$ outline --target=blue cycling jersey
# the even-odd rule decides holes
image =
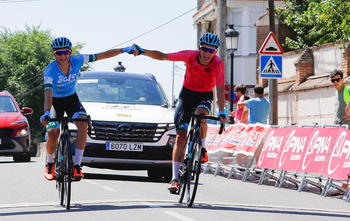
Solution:
[[[44,90],[53,90],[53,97],[60,98],[70,96],[76,93],[77,78],[80,72],[80,70],[84,63],[89,63],[87,62],[93,61],[89,55],[71,55],[70,58],[71,68],[67,77],[60,69],[56,60],[49,64],[44,71]]]

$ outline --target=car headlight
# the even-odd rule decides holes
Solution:
[[[70,131],[70,140],[71,144],[75,143],[77,136],[78,132],[76,131]]]
[[[24,128],[26,129],[20,129],[16,134],[16,136],[21,136],[28,135],[28,128]]]
[[[169,135],[169,138],[167,142],[167,145],[171,146],[173,148],[175,144],[176,139],[176,135]]]

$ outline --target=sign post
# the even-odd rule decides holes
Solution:
[[[277,79],[282,77],[282,69],[283,51],[274,34],[270,32],[261,47],[259,51],[260,71],[260,78],[269,78],[269,99],[272,106],[270,110],[269,119],[270,124],[278,124],[278,118],[277,99],[278,95],[277,86]]]

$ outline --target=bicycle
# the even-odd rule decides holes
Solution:
[[[200,122],[204,119],[209,119],[217,121],[220,121],[220,118],[216,117],[200,115],[192,114],[191,127],[187,135],[185,148],[184,149],[184,157],[181,163],[178,178],[179,176],[178,189],[179,198],[178,202],[182,203],[184,197],[186,192],[187,200],[187,206],[190,207],[192,206],[196,195],[200,172],[201,174],[201,162],[202,146],[200,134]],[[223,133],[224,127],[223,122],[220,127],[219,134]],[[194,124],[194,118],[197,118],[197,120]],[[194,183],[190,182],[194,180]]]
[[[72,123],[75,121],[88,122],[88,134],[90,133],[91,129],[90,121],[90,117],[88,115],[87,119],[75,119],[73,120],[68,117],[64,117],[61,119],[54,118],[46,119],[49,122],[54,122],[56,121],[60,123],[60,134],[57,147],[55,152],[54,159],[54,169],[56,184],[56,188],[59,194],[59,199],[60,205],[64,205],[67,210],[71,209],[70,208],[71,194],[71,181],[80,181],[74,179],[73,174],[73,168],[72,149],[70,140],[70,136],[68,128],[68,123]],[[46,127],[44,127],[43,133],[46,132]]]

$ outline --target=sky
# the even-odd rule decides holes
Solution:
[[[0,26],[9,29],[13,32],[17,30],[24,30],[26,26],[40,26],[40,30],[50,30],[52,37],[64,36],[70,39],[74,45],[79,42],[85,44],[80,53],[85,54],[97,53],[114,48],[124,47],[136,43],[144,48],[161,51],[165,53],[175,52],[185,49],[196,49],[197,39],[192,17],[196,10],[197,0],[178,0],[174,1],[164,0],[130,0],[126,1],[110,0],[0,0]],[[126,72],[143,73],[151,73],[155,75],[170,100],[172,92],[172,81],[174,72],[174,95],[177,97],[182,85],[185,66],[182,62],[176,62],[175,66],[179,67],[173,72],[173,62],[167,61],[157,61],[145,56],[134,57],[126,53],[112,58],[94,62],[93,69],[97,71],[112,71],[120,60],[126,68]]]

